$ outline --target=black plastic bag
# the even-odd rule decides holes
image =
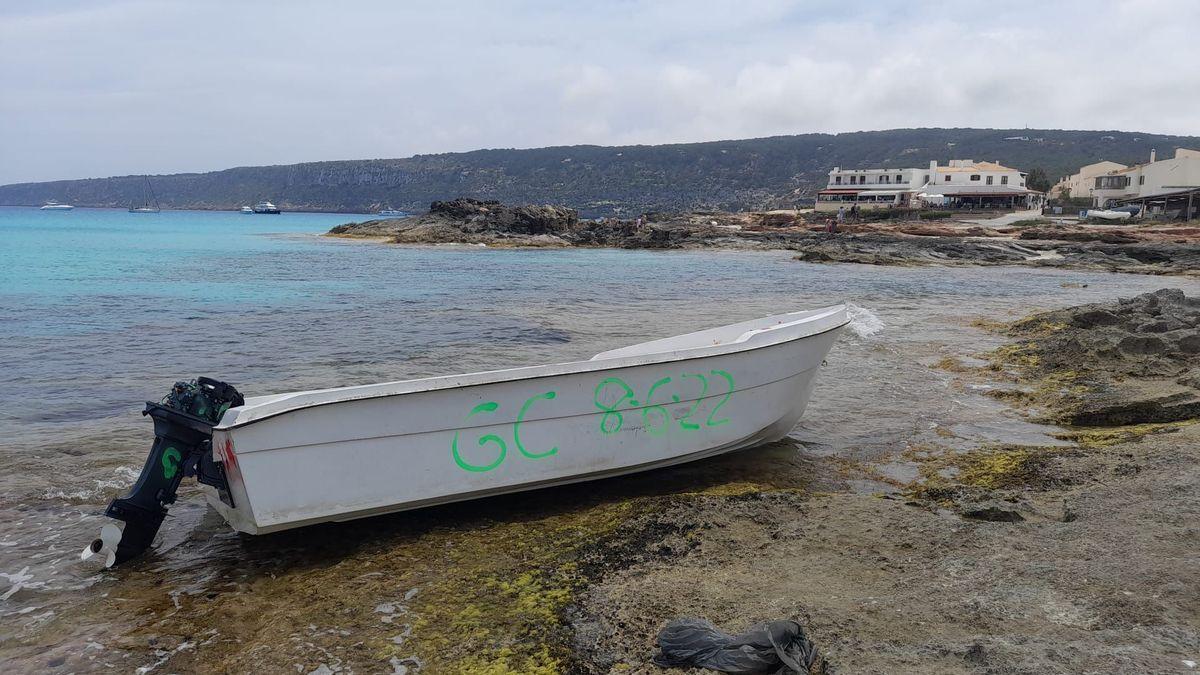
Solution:
[[[691,618],[675,619],[660,631],[657,640],[660,652],[654,656],[654,662],[661,667],[700,667],[733,674],[809,675],[820,659],[816,649],[805,635],[799,623],[791,620],[780,620],[757,625],[737,636],[724,633],[707,620]]]

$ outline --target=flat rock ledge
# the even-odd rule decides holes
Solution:
[[[1008,333],[1019,340],[1003,351],[1001,361],[1014,366],[1023,377],[1041,382],[1041,392],[1051,402],[1054,420],[1080,427],[1112,427],[1200,420],[1200,298],[1186,296],[1181,289],[1164,289],[1111,303],[1085,305],[1038,314],[1009,326]]]
[[[669,214],[651,213],[632,219],[581,220],[574,209],[551,205],[510,206],[494,201],[463,198],[432,203],[428,213],[412,217],[381,219],[337,225],[328,234],[337,237],[378,239],[401,244],[456,244],[501,247],[603,247],[633,249],[694,249],[795,250],[797,260],[808,262],[914,266],[1019,265],[1163,275],[1200,275],[1200,227],[1133,227],[1104,229],[1037,224],[990,228],[985,221],[962,223],[935,221],[886,220],[844,224],[837,233],[826,232],[830,215],[789,211],[736,213],[704,212]]]

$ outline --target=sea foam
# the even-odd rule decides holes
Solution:
[[[855,334],[862,338],[869,338],[885,328],[886,324],[870,309],[846,302],[847,313],[850,319],[848,326]]]

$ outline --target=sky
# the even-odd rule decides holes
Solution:
[[[791,134],[934,126],[1093,129],[1200,135],[1200,0],[957,1],[609,0],[339,0],[333,1],[5,0],[0,5],[0,183],[211,170],[238,166],[340,159],[383,158],[497,147],[685,142]]]

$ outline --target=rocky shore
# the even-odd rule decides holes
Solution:
[[[650,634],[677,615],[704,615],[731,629],[782,616],[800,619],[824,656],[826,672],[1060,673],[1187,671],[1200,655],[1200,566],[1195,565],[1200,517],[1200,386],[1200,300],[1176,290],[1163,290],[1135,298],[1038,314],[1010,325],[980,324],[1014,340],[982,358],[939,363],[963,386],[984,387],[1039,419],[1059,422],[1056,444],[965,446],[948,431],[942,443],[905,447],[875,463],[852,463],[800,453],[810,477],[803,486],[780,486],[753,475],[644,516],[650,530],[665,531],[636,564],[608,575],[584,589],[572,620],[577,648],[586,646],[587,672],[616,672],[616,663],[644,669]],[[880,472],[883,462],[907,461],[917,466],[917,479],[900,482]],[[870,495],[845,489],[857,477],[893,486]]]
[[[1187,298],[1181,290],[1166,289],[1107,305],[1090,305],[1043,313],[1013,324],[1006,332],[1017,340],[1001,355],[1003,360],[1015,364],[1023,377],[1051,385],[1050,391],[1019,392],[1035,403],[1046,398],[1048,420],[1076,426],[1113,427],[1180,422],[1200,418],[1200,298]]]
[[[882,265],[1012,265],[1166,275],[1200,275],[1200,227],[1149,225],[1117,227],[1055,224],[1040,218],[994,227],[985,219],[958,221],[946,213],[935,214],[939,221],[914,220],[918,215],[843,224],[835,235],[826,232],[831,215],[791,212],[648,214],[636,219],[580,220],[576,211],[558,206],[507,206],[497,202],[460,199],[432,204],[429,213],[409,218],[373,220],[336,226],[330,236],[375,239],[403,244],[465,244],[501,247],[609,247],[635,249],[691,249],[794,250],[798,260],[827,263],[845,262]]]
[[[1037,420],[1057,422],[1055,443],[979,445],[941,429],[938,442],[894,448],[890,455],[863,462],[817,452],[794,440],[645,474],[455,505],[244,540],[236,560],[214,563],[210,591],[166,593],[152,561],[126,569],[118,586],[76,609],[72,621],[87,624],[125,617],[130,623],[90,657],[124,670],[185,672],[604,673],[660,672],[650,661],[657,632],[672,618],[700,615],[733,632],[760,621],[788,618],[799,621],[822,655],[813,672],[1064,673],[1093,672],[1187,672],[1200,657],[1200,565],[1196,564],[1200,535],[1200,379],[1200,298],[1165,290],[1128,299],[1040,313],[1007,325],[978,320],[976,329],[1004,335],[1008,343],[989,353],[947,358],[935,365],[958,390],[984,390]],[[81,658],[66,640],[46,645],[15,634],[5,648],[23,664],[73,664]],[[881,468],[901,461],[912,467],[911,478],[898,478]]]

